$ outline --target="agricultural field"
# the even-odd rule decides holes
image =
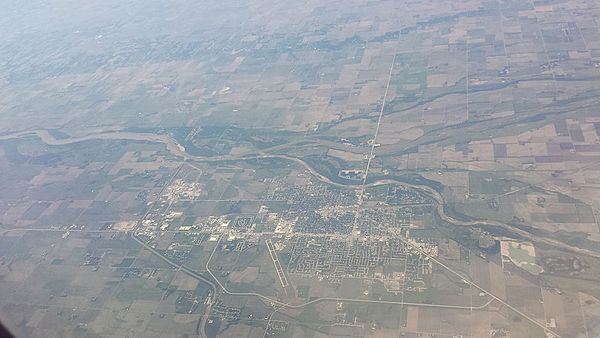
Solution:
[[[597,110],[600,93],[600,6],[592,1],[339,1],[173,1],[89,1],[81,4],[61,1],[4,4],[0,23],[0,151],[0,320],[18,337],[441,337],[600,337],[600,118]]]

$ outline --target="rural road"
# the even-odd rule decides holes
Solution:
[[[454,225],[470,227],[480,225],[499,227],[517,234],[530,241],[543,243],[575,253],[600,258],[600,252],[578,247],[572,246],[555,239],[532,234],[526,231],[502,222],[493,220],[483,220],[465,221],[457,219],[447,214],[444,209],[445,202],[443,196],[437,191],[429,186],[406,183],[395,179],[382,179],[360,185],[356,184],[344,184],[333,181],[317,171],[301,158],[279,154],[262,154],[234,156],[221,156],[209,159],[199,156],[194,156],[186,152],[185,148],[174,140],[171,136],[164,134],[159,135],[147,133],[123,132],[118,131],[92,134],[80,137],[58,139],[46,130],[33,130],[13,133],[0,136],[0,140],[18,139],[33,136],[37,136],[46,144],[55,146],[71,144],[91,140],[108,140],[112,139],[121,140],[141,141],[164,144],[169,152],[188,161],[207,162],[256,160],[265,159],[281,159],[294,162],[302,166],[321,182],[345,189],[361,189],[383,185],[394,184],[422,191],[435,200],[437,204],[436,211],[441,219]]]

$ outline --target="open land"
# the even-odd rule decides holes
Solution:
[[[0,19],[5,37],[0,43],[0,104],[0,320],[18,336],[263,337],[442,337],[600,337],[600,120],[597,109],[600,98],[600,5],[590,1],[462,1],[458,2],[268,1],[224,1],[197,4],[187,0],[167,5],[155,1],[87,2],[76,10],[67,2],[7,5]]]

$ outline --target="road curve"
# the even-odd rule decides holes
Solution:
[[[553,239],[537,237],[533,238],[528,232],[513,227],[505,223],[487,220],[467,221],[458,220],[446,214],[444,210],[444,197],[434,189],[428,186],[411,184],[394,179],[381,179],[367,184],[357,185],[349,185],[338,183],[319,173],[302,159],[286,155],[260,154],[256,155],[228,158],[224,156],[218,159],[213,159],[209,161],[262,159],[277,158],[295,162],[301,165],[320,181],[324,183],[348,189],[359,189],[390,184],[395,184],[419,190],[425,193],[437,202],[436,211],[444,221],[461,226],[491,225],[501,227],[520,234],[526,238],[543,242],[583,254],[600,257],[600,253],[580,248],[573,247]],[[528,316],[496,296],[488,293],[491,297],[484,305],[467,307],[441,304],[430,304],[359,299],[337,298],[319,298],[300,304],[292,304],[284,303],[258,293],[236,292],[229,291],[211,271],[209,265],[212,258],[220,242],[220,237],[206,264],[206,269],[216,283],[188,268],[182,265],[178,265],[132,234],[134,240],[172,266],[177,267],[192,277],[207,283],[213,291],[213,298],[219,288],[226,294],[238,296],[255,296],[274,305],[291,308],[301,308],[317,302],[328,301],[338,301],[388,304],[460,309],[483,309],[495,300],[508,307],[533,323],[541,327],[547,332],[556,333],[546,328],[536,320]],[[28,137],[34,135],[49,145],[64,145],[96,139],[118,139],[164,143],[168,151],[187,160],[196,160],[207,163],[207,159],[188,154],[183,147],[168,135],[162,135],[122,132],[114,132],[88,135],[83,137],[61,139],[57,139],[46,130],[34,130],[0,136],[0,140]],[[462,275],[436,259],[432,258],[437,263],[462,278]],[[472,286],[485,291],[475,283],[465,278]]]
[[[150,142],[164,144],[167,151],[188,161],[195,161],[209,163],[223,161],[241,161],[267,159],[280,159],[294,162],[302,166],[321,182],[334,186],[346,189],[359,189],[390,184],[394,184],[418,190],[424,192],[437,202],[436,212],[443,221],[459,226],[472,226],[485,225],[503,228],[519,235],[533,242],[540,242],[575,253],[600,258],[600,252],[572,246],[555,239],[532,234],[503,222],[492,220],[483,220],[465,221],[457,219],[447,214],[444,209],[445,202],[443,197],[437,190],[425,185],[412,184],[393,179],[381,179],[363,185],[351,184],[344,184],[333,181],[317,171],[301,158],[280,154],[267,154],[263,153],[250,155],[226,156],[221,156],[210,158],[192,155],[186,152],[185,148],[169,135],[161,134],[126,132],[117,131],[92,134],[80,137],[58,139],[46,130],[30,130],[17,132],[0,136],[0,140],[18,139],[32,136],[36,136],[49,145],[66,145],[91,140],[106,140],[113,139]]]

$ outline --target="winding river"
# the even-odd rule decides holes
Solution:
[[[300,165],[310,172],[313,176],[323,183],[346,189],[352,189],[356,190],[383,185],[394,184],[418,190],[426,194],[435,200],[437,213],[442,220],[458,226],[491,226],[505,229],[533,242],[540,242],[579,254],[600,258],[600,252],[578,247],[572,246],[558,240],[538,235],[533,235],[526,231],[496,220],[481,220],[466,221],[457,219],[447,214],[444,209],[445,201],[443,196],[436,190],[426,185],[412,184],[395,179],[380,179],[365,184],[355,183],[344,184],[334,181],[320,173],[301,158],[279,154],[269,154],[263,153],[232,156],[221,156],[210,158],[190,155],[185,148],[170,136],[165,134],[155,134],[117,131],[91,134],[85,136],[59,139],[46,130],[32,130],[12,133],[0,136],[0,140],[20,139],[34,136],[39,138],[45,143],[52,146],[66,145],[91,140],[122,140],[150,142],[163,144],[170,153],[187,161],[202,162],[237,161],[267,159],[281,159],[294,162]]]

